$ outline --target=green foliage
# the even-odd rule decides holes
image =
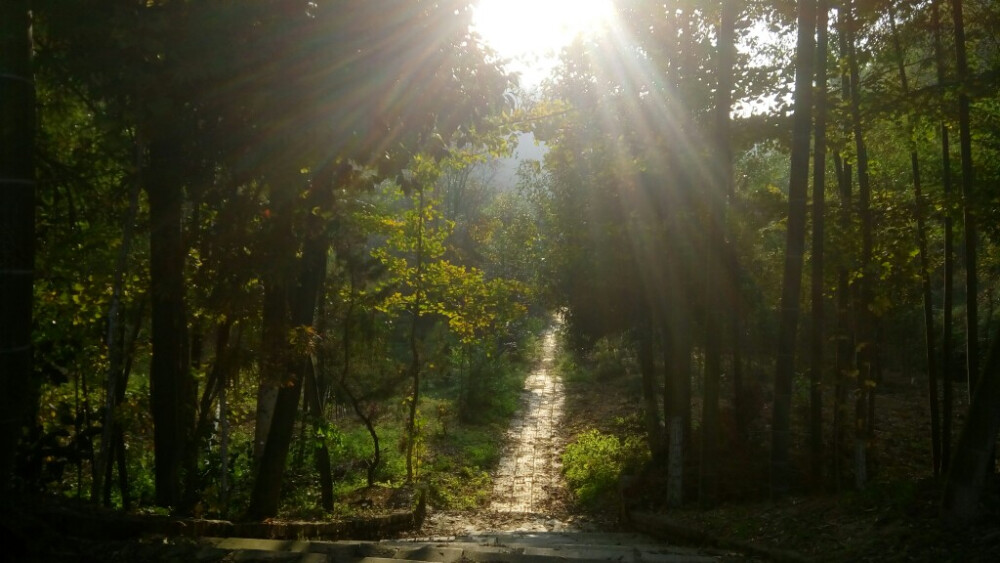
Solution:
[[[592,429],[581,434],[567,446],[562,458],[564,474],[571,489],[580,503],[593,508],[611,503],[616,493],[620,476],[626,468],[635,468],[648,458],[648,450],[643,437],[634,435],[623,438]]]
[[[487,471],[465,466],[456,474],[446,472],[436,471],[431,475],[428,481],[430,497],[430,502],[434,508],[449,510],[471,510],[484,508],[489,502],[492,484],[492,479]]]
[[[588,361],[592,363],[595,376],[599,380],[606,380],[639,372],[633,346],[626,334],[601,337],[595,344],[587,356]]]

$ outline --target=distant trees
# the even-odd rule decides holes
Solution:
[[[623,32],[568,48],[549,95],[567,108],[536,127],[551,148],[543,167],[553,203],[554,233],[564,244],[550,259],[576,342],[583,347],[606,335],[631,334],[643,374],[643,411],[649,446],[667,476],[670,504],[679,504],[686,430],[694,430],[702,442],[702,500],[711,500],[717,375],[734,380],[720,395],[723,415],[732,408],[740,432],[753,432],[750,467],[761,467],[756,448],[770,447],[772,492],[778,496],[810,485],[831,488],[850,478],[858,488],[874,477],[870,450],[878,427],[877,394],[887,372],[901,370],[927,373],[929,469],[947,465],[952,412],[952,317],[966,319],[967,364],[976,365],[984,320],[974,318],[987,293],[976,285],[975,247],[963,252],[967,303],[953,311],[951,225],[959,206],[971,213],[960,224],[973,243],[995,247],[994,235],[976,234],[975,214],[988,212],[976,190],[981,175],[995,176],[995,154],[987,141],[972,150],[985,157],[960,175],[971,186],[960,201],[951,196],[949,130],[966,126],[989,138],[996,52],[977,41],[976,70],[959,71],[959,82],[947,80],[945,53],[961,57],[959,44],[942,37],[938,5],[888,1],[875,5],[799,2],[794,27],[789,12],[760,13],[751,5],[735,19],[734,107],[764,92],[789,92],[777,104],[794,113],[788,121],[769,115],[735,115],[728,135],[705,136],[730,116],[723,101],[727,82],[726,2],[698,6],[626,2],[618,8]],[[795,79],[751,58],[754,26],[770,26],[775,33],[797,32]],[[729,211],[720,222],[717,185],[726,165],[724,139],[734,144],[736,178]],[[755,426],[759,391],[773,393],[771,439],[764,442]],[[692,429],[683,422],[691,404],[688,362],[692,358],[704,376],[693,383],[704,410]],[[737,455],[739,439],[722,425],[722,455]],[[802,315],[802,282],[810,282],[811,318]],[[958,38],[965,24],[986,29],[951,11]],[[902,333],[924,342],[919,350],[900,343]],[[808,341],[798,335],[801,318],[812,323]],[[663,391],[663,417],[648,396]],[[808,413],[808,432],[800,434],[798,412]],[[831,42],[840,63],[827,72]],[[810,356],[808,385],[798,376]],[[735,337],[718,341],[728,322]],[[756,374],[773,369],[773,385]],[[943,342],[934,336],[938,322],[944,323]],[[835,305],[836,318],[826,319],[826,305]],[[666,375],[663,381],[645,376],[650,370]],[[920,366],[899,359],[921,355]],[[915,318],[923,318],[921,335],[914,332]],[[833,26],[827,13],[831,7],[838,11]],[[656,428],[665,419],[666,437]],[[664,353],[650,354],[650,342]]]
[[[251,517],[271,517],[278,511],[287,458],[298,427],[302,389],[318,443],[314,453],[326,510],[333,506],[328,399],[338,380],[345,395],[353,349],[340,327],[356,331],[357,313],[342,315],[338,272],[349,255],[330,252],[338,234],[353,230],[362,256],[384,242],[385,232],[348,210],[371,204],[374,186],[403,185],[422,160],[434,168],[454,151],[486,151],[509,79],[470,33],[468,2],[413,2],[402,8],[375,2],[319,3],[290,1],[194,4],[153,2],[138,6],[128,2],[35,2],[42,82],[43,228],[38,232],[46,278],[34,299],[47,324],[34,335],[43,350],[51,404],[73,409],[73,453],[63,454],[65,423],[46,410],[38,422],[33,448],[51,447],[49,459],[75,461],[79,495],[84,481],[92,484],[91,496],[111,500],[111,467],[117,455],[122,503],[131,495],[125,472],[146,466],[147,444],[155,454],[155,502],[182,512],[204,509],[204,491],[221,483],[223,499],[234,482],[205,456],[221,455],[223,472],[240,471]],[[515,301],[526,293],[480,294],[438,304],[427,322],[451,328],[447,338],[461,340],[478,331],[449,317],[455,307],[524,310]],[[247,373],[257,386],[255,462],[231,448],[231,409],[246,409]],[[87,261],[73,265],[59,252],[70,240],[104,248],[114,267],[97,269]],[[353,284],[383,284],[386,291],[405,291],[382,279],[385,270],[363,270]],[[22,168],[33,144],[25,136],[12,156]],[[32,123],[31,116],[4,98],[5,115]],[[21,55],[28,56],[26,9],[25,16],[3,22],[24,27]],[[32,209],[19,179],[19,189],[2,192]],[[398,388],[355,395],[388,401]],[[23,234],[31,241],[30,213],[19,210]],[[77,386],[68,403],[61,382],[68,374]],[[55,332],[72,321],[72,345]],[[36,450],[30,463],[45,467],[45,452]],[[59,276],[91,272],[69,283]],[[364,314],[381,314],[369,299]],[[81,305],[72,319],[63,316],[72,305]],[[152,416],[123,425],[124,416]],[[106,385],[106,400],[90,401]],[[344,340],[345,356],[330,354]],[[499,287],[479,274],[478,283]],[[369,480],[379,465],[377,451]],[[86,362],[97,370],[77,369]]]
[[[434,392],[454,392],[461,421],[474,421],[518,348],[528,311],[564,310],[572,348],[583,352],[597,345],[638,362],[642,431],[673,506],[697,491],[705,504],[735,495],[736,481],[780,495],[808,486],[820,488],[879,478],[868,452],[878,429],[877,394],[887,372],[927,373],[929,471],[948,474],[945,511],[968,518],[984,476],[983,449],[995,437],[992,358],[979,370],[981,346],[995,351],[995,290],[997,209],[984,187],[1000,177],[996,128],[997,50],[988,33],[998,17],[994,4],[891,1],[829,5],[821,0],[779,6],[717,2],[620,2],[616,32],[571,44],[537,109],[518,118],[549,146],[544,162],[523,166],[518,191],[494,189],[474,171],[485,155],[504,151],[507,74],[469,30],[470,2],[303,1],[155,2],[35,0],[35,68],[31,68],[26,3],[7,2],[0,13],[3,146],[0,155],[0,282],[4,417],[0,469],[11,468],[22,425],[17,410],[40,407],[23,436],[18,475],[28,487],[67,487],[105,503],[154,502],[182,512],[203,511],[206,497],[259,518],[274,516],[308,454],[319,477],[321,506],[328,511],[348,453],[333,413],[346,406],[360,420],[364,447],[352,442],[370,485],[387,476],[418,481],[430,401],[443,427],[451,414]],[[963,361],[974,406],[952,456],[954,363]],[[794,54],[780,41],[761,46],[763,27],[780,37],[798,34]],[[955,227],[965,236],[959,256],[951,249]],[[952,290],[954,276],[965,274],[964,294]]]

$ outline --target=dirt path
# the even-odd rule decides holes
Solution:
[[[550,328],[543,337],[541,363],[526,380],[521,410],[512,422],[507,435],[507,444],[495,477],[491,510],[508,513],[516,512],[529,513],[546,512],[550,507],[550,498],[557,497],[562,485],[560,456],[563,445],[556,434],[562,420],[565,395],[562,383],[553,370],[556,345],[555,328]]]
[[[569,493],[562,478],[560,458],[566,439],[562,426],[565,397],[563,385],[554,368],[560,327],[557,323],[543,334],[541,360],[526,380],[519,411],[511,423],[503,456],[494,475],[493,497],[489,509],[472,512],[431,511],[421,533],[439,536],[463,536],[487,533],[595,530],[597,526],[588,520],[569,514]]]

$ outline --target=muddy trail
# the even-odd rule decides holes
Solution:
[[[508,430],[503,455],[494,476],[492,499],[488,509],[470,512],[430,511],[421,533],[433,536],[464,536],[491,533],[587,531],[605,528],[587,517],[571,514],[570,495],[561,473],[561,456],[567,437],[563,431],[565,393],[563,385],[555,370],[559,325],[555,324],[543,334],[540,361],[526,380],[519,409]]]

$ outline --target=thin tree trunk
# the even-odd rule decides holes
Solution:
[[[212,406],[221,394],[230,357],[229,344],[231,329],[235,321],[235,316],[230,315],[216,325],[215,356],[214,363],[207,377],[199,404],[198,414],[194,434],[191,441],[191,448],[196,450],[201,447],[209,437],[212,427],[212,413],[217,411]],[[198,501],[203,483],[202,484],[197,471],[189,471],[187,475],[184,490],[185,500],[184,507],[193,507]],[[190,455],[190,459],[196,459],[197,451]]]
[[[420,384],[420,358],[418,342],[418,329],[421,316],[422,298],[423,250],[424,208],[424,193],[422,188],[418,188],[418,217],[416,255],[416,272],[414,301],[411,310],[412,323],[409,338],[411,357],[411,363],[409,369],[412,384],[407,425],[406,460],[406,479],[408,483],[413,482],[415,476],[414,459],[414,449],[417,436],[416,420],[418,407]]]
[[[802,272],[805,246],[805,227],[809,164],[812,99],[812,81],[814,77],[814,35],[816,19],[816,8],[814,0],[798,0],[798,33],[796,51],[796,74],[794,98],[794,114],[789,191],[789,207],[779,324],[777,362],[775,375],[772,432],[771,478],[771,494],[776,497],[784,496],[789,491],[791,474],[789,460],[789,451],[791,447],[791,401]]]
[[[110,490],[111,460],[114,449],[115,415],[121,400],[117,389],[123,388],[124,338],[125,329],[122,319],[122,297],[128,257],[131,249],[134,222],[138,211],[139,195],[141,188],[140,182],[136,181],[130,191],[129,206],[122,230],[122,242],[117,259],[112,286],[112,292],[107,321],[106,345],[108,356],[108,368],[106,378],[105,410],[102,425],[101,443],[95,470],[96,479],[92,483],[92,499],[102,498],[102,487]],[[103,495],[106,500],[105,504],[109,505],[110,495]]]
[[[837,318],[836,379],[834,403],[834,464],[835,482],[837,489],[841,489],[843,477],[846,473],[845,461],[847,457],[848,409],[847,401],[849,384],[854,364],[855,338],[853,330],[851,299],[848,270],[842,260],[837,269]],[[841,158],[836,152],[834,156],[837,172],[840,207],[838,218],[841,231],[847,233],[851,223],[852,191],[852,167]],[[843,88],[849,90],[849,84]]]
[[[667,430],[668,463],[667,468],[667,504],[671,507],[678,507],[683,504],[684,462],[684,438],[685,428],[683,416],[685,396],[683,389],[683,378],[690,378],[690,350],[686,343],[686,338],[682,337],[679,327],[668,322],[664,326],[664,361],[665,365],[664,406]],[[684,361],[684,355],[689,359]]]
[[[303,381],[310,366],[308,355],[275,349],[270,352],[273,383],[280,383],[270,426],[252,491],[248,516],[253,519],[273,517],[279,509],[281,484],[294,430]],[[273,331],[269,340],[271,346],[287,347],[287,328],[308,329],[314,326],[317,301],[321,293],[329,245],[324,234],[312,232],[303,246],[302,256],[298,263],[299,273],[294,293],[281,285],[286,276],[278,272],[272,307],[265,309],[265,328],[272,325]],[[284,196],[281,223],[275,227],[274,252],[282,252],[294,247],[291,219],[293,204],[288,193]]]
[[[814,158],[812,220],[812,274],[811,287],[812,325],[810,336],[810,397],[809,444],[811,481],[814,488],[819,488],[822,483],[823,456],[822,415],[823,350],[825,317],[824,310],[824,255],[826,143],[826,129],[828,22],[829,9],[826,0],[818,0],[817,7],[816,94],[815,107]]]
[[[315,287],[301,287],[299,291],[312,293],[303,297],[312,301],[299,305],[303,321],[308,315],[310,324],[316,326],[316,311],[324,293],[329,243],[325,236],[320,235],[307,241],[305,255],[315,262],[307,266],[310,283]],[[307,364],[304,369],[306,380],[305,394],[309,412],[316,430],[320,430],[323,422],[323,404],[320,392],[320,380],[315,355],[311,354],[304,360]],[[317,471],[319,475],[322,507],[328,511],[333,510],[333,482],[329,449],[325,438],[317,441],[313,453]]]
[[[918,155],[915,147],[911,147],[910,156],[915,205],[914,211],[916,224],[920,269],[925,335],[925,351],[928,380],[928,405],[930,414],[931,434],[932,471],[935,476],[940,475],[941,461],[940,428],[937,371],[937,362],[935,351],[933,300],[931,286],[926,227],[926,202],[922,190]],[[904,55],[898,32],[894,6],[890,2],[889,7],[890,22],[893,38],[893,43],[903,98],[909,98],[909,88],[905,65]]]
[[[655,381],[655,366],[652,323],[648,320],[640,330],[638,341],[638,355],[641,378],[644,410],[648,446],[654,460],[661,461],[665,453],[659,410],[656,398]]]
[[[356,297],[354,281],[352,271],[351,276],[351,298],[344,318],[342,338],[343,348],[343,368],[339,382],[340,387],[348,399],[355,413],[365,426],[370,435],[373,445],[373,455],[367,465],[367,485],[370,487],[374,486],[378,468],[381,460],[379,438],[372,417],[366,415],[357,396],[352,392],[347,383],[352,370],[351,353],[351,334],[350,330]]]
[[[966,324],[967,380],[970,400],[979,372],[978,309],[977,253],[977,224],[975,210],[973,167],[971,147],[970,102],[967,89],[969,74],[966,48],[962,0],[951,0],[953,17],[956,55],[956,71],[960,86],[958,90],[959,100],[959,130],[962,174],[961,179],[963,208],[966,285]]]
[[[951,175],[949,136],[947,123],[943,119],[941,125],[942,183],[945,202],[944,209],[944,251],[942,339],[941,350],[942,409],[941,422],[941,473],[947,473],[951,458],[952,414],[954,401],[952,365],[953,349],[953,298],[954,280],[953,223],[950,197],[952,184]],[[939,4],[942,0],[934,0],[932,7],[932,24],[933,28],[937,86],[944,89],[946,77],[945,59],[943,46]]]
[[[970,406],[968,417],[956,445],[955,454],[946,480],[942,508],[944,519],[965,523],[971,521],[978,515],[980,500],[988,475],[994,470],[994,452],[997,436],[1000,431],[1000,347],[998,339],[992,344],[983,375],[979,377]]]
[[[870,307],[873,302],[873,282],[870,269],[873,253],[873,229],[871,209],[871,191],[866,144],[864,138],[860,112],[860,76],[856,52],[852,4],[845,8],[848,56],[847,58],[851,81],[850,110],[857,162],[858,186],[858,214],[860,219],[862,244],[860,266],[862,274],[859,284],[860,302],[856,304],[858,313],[856,319],[859,327],[858,380],[856,389],[855,485],[859,490],[867,485],[868,453],[868,441],[872,428],[873,421],[869,414],[870,408],[869,404],[874,385],[872,373],[877,357],[877,344],[875,330],[875,319]]]
[[[35,400],[35,380],[32,376],[31,336],[34,268],[34,250],[35,170],[34,165],[35,95],[31,64],[31,25],[28,0],[14,0],[0,3],[0,232],[4,233],[0,238],[0,371],[3,375],[0,379],[0,508],[6,502],[16,447],[30,404]]]
[[[125,352],[125,360],[122,370],[121,386],[117,390],[118,395],[117,404],[121,405],[124,401],[128,382],[132,369],[135,357],[135,348],[142,325],[144,306],[143,301],[137,300],[140,304],[135,310],[135,315],[131,322],[131,333],[122,345]],[[121,421],[115,419],[115,424],[113,441],[115,450],[112,456],[117,461],[118,482],[122,503],[122,508],[126,511],[130,509],[131,504],[127,466],[127,451],[125,446],[124,431]],[[105,495],[107,499],[106,504],[110,505],[110,468],[107,473],[108,477],[105,481]]]
[[[229,492],[229,433],[228,396],[227,392],[232,375],[238,372],[239,366],[239,351],[241,347],[243,332],[241,324],[236,327],[236,339],[227,369],[222,374],[222,378],[220,382],[219,402],[220,448],[220,488],[219,499],[224,511],[228,508]]]

